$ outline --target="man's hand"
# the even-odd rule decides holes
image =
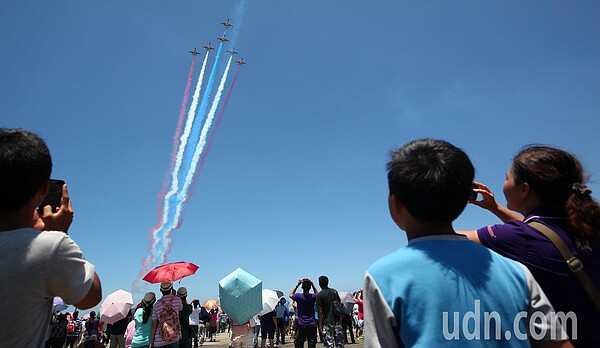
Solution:
[[[61,204],[58,210],[55,213],[50,205],[43,207],[43,212],[41,217],[36,210],[34,213],[34,221],[33,228],[43,231],[61,231],[67,233],[70,226],[73,220],[74,214],[71,201],[68,192],[66,183],[62,188],[62,193]]]

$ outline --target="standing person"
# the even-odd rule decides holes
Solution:
[[[250,327],[252,328],[253,332],[253,348],[258,348],[259,339],[260,331],[261,333],[261,328],[260,319],[258,315],[255,315],[250,321]]]
[[[228,316],[226,313],[222,312],[221,313],[219,316],[219,333],[224,333],[227,327],[228,321]]]
[[[292,308],[290,319],[290,339],[293,340],[295,339],[297,327],[297,306],[295,301],[291,301],[291,310]]]
[[[189,316],[189,323],[191,335],[193,342],[194,347],[198,347],[198,330],[200,322],[201,307],[197,298],[192,301],[192,312]]]
[[[211,309],[210,314],[209,328],[210,336],[210,341],[215,342],[216,342],[216,337],[218,329],[218,324],[219,312],[218,308],[213,308],[215,309]]]
[[[55,318],[52,320],[50,336],[49,340],[46,343],[46,347],[55,348],[62,348],[65,343],[66,339],[67,329],[67,323],[66,314],[57,314]]]
[[[364,317],[364,308],[363,291],[362,289],[358,291],[357,291],[354,298],[355,302],[357,306],[356,321],[356,326],[357,338],[359,339],[363,339]]]
[[[62,188],[62,196],[58,210],[50,206],[44,206],[41,215],[37,211],[49,190],[52,161],[49,149],[44,141],[36,135],[25,130],[0,128],[0,191],[2,195],[0,202],[0,271],[3,280],[0,289],[0,327],[9,329],[0,329],[0,344],[9,347],[42,347],[46,339],[48,324],[51,319],[53,298],[58,295],[67,303],[81,309],[89,309],[98,304],[102,298],[101,284],[93,265],[84,258],[80,248],[67,233],[73,218],[73,210],[66,184]],[[15,291],[14,284],[19,284],[19,291]]]
[[[323,333],[325,347],[329,348],[336,347],[344,348],[344,339],[341,322],[341,317],[336,316],[334,312],[333,305],[334,300],[341,304],[341,300],[338,293],[335,289],[329,288],[329,278],[323,275],[318,278],[319,284],[321,290],[317,296],[316,301],[318,308],[319,328]]]
[[[343,317],[342,318],[342,327],[344,339],[344,343],[346,344],[350,343],[355,344],[355,339],[353,325],[352,315],[352,311],[347,311],[348,314]],[[351,332],[350,333],[351,338],[351,342],[348,341],[348,336],[347,331]]]
[[[292,300],[296,302],[297,307],[296,312],[298,323],[296,335],[294,342],[295,348],[300,348],[304,347],[304,342],[308,340],[308,348],[315,348],[317,343],[317,322],[315,318],[315,308],[318,291],[313,282],[308,278],[301,278],[291,291],[289,295]],[[303,291],[301,294],[295,293],[300,285]],[[312,287],[313,293],[309,293]]]
[[[230,319],[231,321],[231,336],[230,347],[235,348],[249,348],[253,347],[252,330],[248,321],[244,323],[240,324]]]
[[[551,318],[552,306],[527,268],[521,264],[506,258],[455,233],[452,223],[462,212],[472,191],[471,185],[475,171],[467,155],[460,149],[447,142],[439,140],[423,139],[413,141],[394,151],[388,164],[389,209],[393,222],[408,235],[408,245],[382,258],[369,267],[365,276],[365,347],[396,347],[400,346],[441,347],[450,344],[455,346],[520,347],[571,347],[562,328]],[[483,316],[467,319],[470,313],[494,313],[494,324],[481,322]],[[469,325],[459,325],[462,315],[462,324],[469,321]],[[537,333],[547,333],[542,338]]]
[[[148,348],[151,342],[152,326],[152,315],[153,309],[156,299],[154,292],[147,292],[141,302],[136,307],[133,318],[135,325],[135,329],[131,344],[132,348]]]
[[[189,323],[189,319],[192,312],[192,305],[187,303],[187,289],[184,287],[180,287],[177,291],[177,296],[181,299],[183,308],[179,313],[179,318],[181,326],[181,338],[179,341],[179,348],[191,348],[192,342],[191,329]]]
[[[83,336],[84,342],[84,348],[91,348],[95,347],[97,341],[99,341],[98,332],[99,321],[96,317],[95,311],[91,311],[88,318],[85,323],[85,328]]]
[[[275,331],[277,327],[277,322],[275,316],[275,310],[272,311],[261,316],[259,316],[260,320],[261,332],[261,348],[265,348],[267,338],[269,341],[269,347],[274,348],[274,341]]]
[[[160,286],[160,291],[162,296],[154,305],[152,315],[152,329],[150,347],[178,348],[181,335],[181,328],[179,320],[179,312],[183,308],[182,303],[180,298],[174,295],[173,286],[172,282],[163,282]]]
[[[591,191],[586,185],[587,176],[580,161],[570,153],[556,148],[536,145],[526,147],[516,155],[506,175],[503,191],[507,204],[506,208],[495,201],[494,194],[485,184],[474,182],[476,189],[483,199],[470,202],[495,214],[504,223],[484,227],[474,231],[459,231],[471,239],[507,257],[522,263],[527,266],[546,294],[557,312],[567,313],[571,312],[576,315],[577,323],[568,320],[567,331],[576,347],[600,347],[600,310],[595,308],[590,298],[574,275],[582,271],[572,270],[551,240],[529,223],[539,223],[555,232],[573,255],[581,261],[583,268],[596,288],[600,290],[600,207],[591,195]]]
[[[125,348],[125,342],[124,335],[128,325],[131,318],[129,314],[124,318],[119,320],[110,326],[109,333],[110,331],[110,348],[114,348],[118,347],[121,348]]]
[[[276,338],[276,344],[285,344],[286,326],[286,318],[289,314],[287,307],[285,298],[281,297],[278,303],[275,308],[276,314],[277,327]]]
[[[74,348],[76,343],[79,338],[82,324],[80,319],[78,318],[79,314],[78,310],[75,310],[72,315],[72,317],[68,320],[67,325],[67,331],[65,343],[63,348]]]

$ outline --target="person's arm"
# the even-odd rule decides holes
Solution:
[[[153,348],[154,340],[157,328],[157,320],[153,319],[152,321],[151,332],[149,348]]]
[[[72,223],[74,215],[73,209],[66,183],[62,188],[61,204],[57,212],[53,212],[50,205],[43,207],[43,212],[41,216],[38,214],[37,209],[34,213],[33,227],[38,230],[43,231],[61,231],[67,233],[69,228]]]
[[[473,185],[477,186],[477,189],[473,190],[481,195],[482,199],[468,202],[472,204],[480,207],[489,211],[498,217],[502,222],[506,223],[511,220],[517,220],[522,221],[523,217],[518,213],[507,208],[496,202],[494,194],[485,184],[473,181]]]
[[[296,292],[298,288],[302,282],[302,278],[301,280],[300,278],[294,288],[290,291],[289,296],[291,299],[293,296]]]
[[[505,207],[495,201],[494,193],[484,184],[474,181],[473,184],[478,188],[473,190],[481,195],[482,199],[474,201],[469,201],[469,203],[480,207],[489,211],[498,217],[502,222],[506,223],[512,220],[522,221],[523,218],[520,214]],[[455,233],[465,235],[470,240],[475,242],[481,244],[477,230],[457,230]]]
[[[318,304],[318,319],[319,323],[318,324],[320,333],[321,332],[323,332],[323,312],[322,307]]]
[[[399,331],[399,325],[394,314],[372,276],[367,271],[365,278],[365,285],[364,290],[367,294],[364,303],[364,332],[369,334],[364,336],[365,340],[365,346],[372,347],[403,347],[404,345],[399,339],[397,334]]]
[[[310,280],[313,291],[315,295],[319,293],[319,292],[315,285],[312,281],[313,280]]]
[[[78,303],[74,306],[80,309],[89,309],[97,305],[101,301],[102,297],[102,289],[100,280],[97,274],[98,273],[94,273],[94,279],[92,285],[90,289],[84,298]]]

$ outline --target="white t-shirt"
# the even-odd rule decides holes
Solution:
[[[200,322],[199,317],[201,311],[200,307],[196,307],[198,308],[193,308],[192,312],[189,316],[189,325],[199,325]]]
[[[42,232],[29,228],[0,232],[0,274],[2,278],[0,289],[0,328],[0,345],[10,347],[43,347],[45,342],[51,317],[52,304],[54,296],[60,296],[66,304],[75,304],[80,302],[90,290],[94,279],[95,269],[93,265],[84,259],[81,251],[77,244],[64,232],[48,231]]]

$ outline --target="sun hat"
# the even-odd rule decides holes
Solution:
[[[162,284],[161,282],[160,289],[162,291],[168,291],[172,289],[173,287],[173,286],[172,282],[163,282]]]
[[[184,287],[180,287],[177,291],[177,296],[180,297],[186,297],[187,295],[187,289]]]
[[[154,302],[155,298],[155,294],[153,292],[149,292],[147,293],[146,293],[142,301],[146,304],[150,304]]]

